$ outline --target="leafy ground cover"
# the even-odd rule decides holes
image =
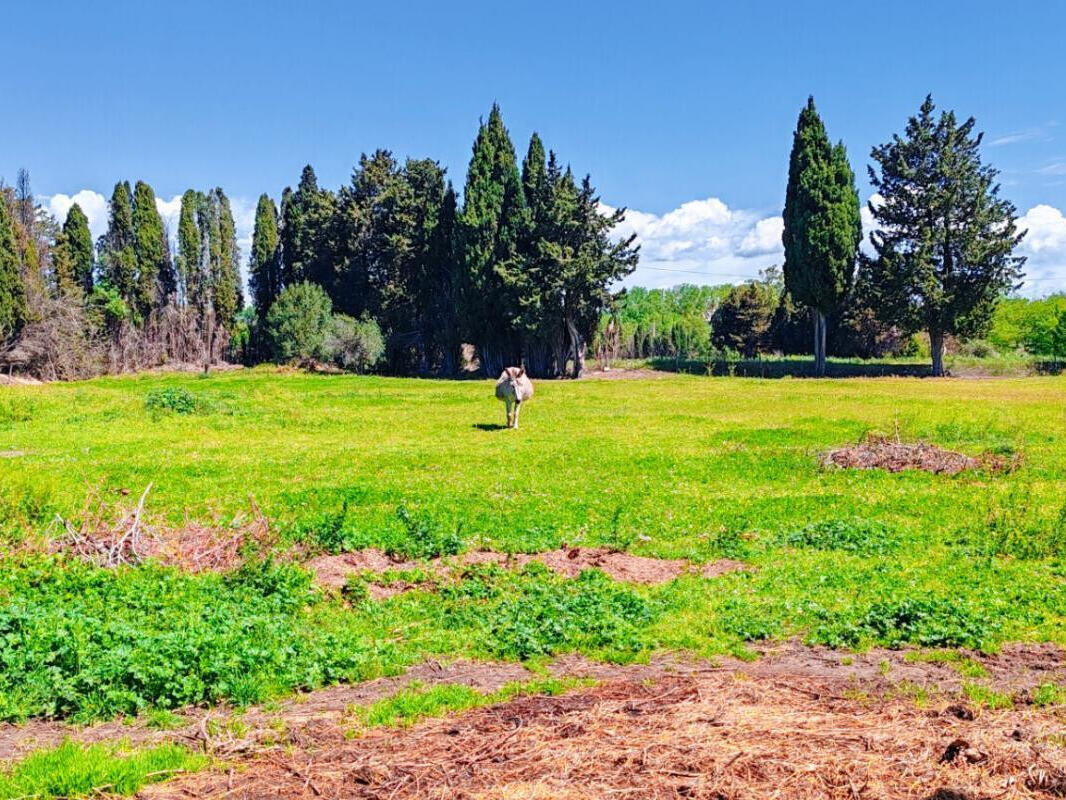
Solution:
[[[304,374],[258,369],[210,376],[144,376],[4,389],[0,431],[0,534],[7,552],[0,578],[0,716],[93,718],[224,700],[248,704],[299,688],[392,674],[427,657],[538,659],[573,651],[617,661],[642,660],[654,651],[680,649],[705,655],[746,652],[753,642],[794,637],[835,647],[922,646],[994,650],[1006,641],[1066,641],[1066,514],[1066,379],[1055,377],[967,381],[710,379],[684,375],[648,380],[541,383],[519,431],[498,430],[503,411],[486,381],[447,382]],[[90,495],[126,512],[152,483],[145,509],[153,524],[179,526],[187,519],[238,528],[248,520],[250,493],[284,543],[298,542],[310,554],[375,546],[405,558],[428,558],[474,547],[529,553],[570,546],[615,548],[657,558],[739,559],[753,568],[709,578],[689,573],[657,586],[626,585],[593,571],[569,580],[533,563],[519,571],[474,565],[447,581],[384,599],[316,590],[302,567],[255,559],[239,573],[191,575],[157,565],[104,570],[65,557],[26,552],[33,534],[56,533],[55,516],[77,522]],[[971,469],[955,476],[821,468],[819,455],[876,431],[976,456],[989,451],[1021,460],[1009,475]],[[150,397],[184,398],[196,398],[195,414],[160,408]]]

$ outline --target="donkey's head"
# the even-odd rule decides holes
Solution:
[[[505,371],[507,383],[516,401],[521,403],[522,393],[520,383],[525,374],[524,366],[516,368],[507,368]]]

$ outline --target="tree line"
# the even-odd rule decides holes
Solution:
[[[266,193],[258,199],[249,263],[250,309],[244,309],[234,222],[228,198],[221,189],[183,194],[174,254],[150,185],[118,182],[110,199],[108,231],[93,245],[84,212],[74,203],[61,227],[32,202],[8,189],[0,222],[0,336],[6,363],[54,377],[74,377],[103,369],[120,370],[169,361],[212,363],[227,355],[247,360],[331,358],[339,362],[377,365],[395,374],[457,375],[471,354],[484,372],[496,374],[506,365],[524,363],[533,376],[580,375],[602,313],[613,301],[612,286],[636,267],[638,254],[632,237],[620,241],[610,236],[625,210],[603,214],[590,177],[579,178],[533,133],[521,165],[497,105],[478,128],[461,200],[439,163],[429,158],[399,161],[385,149],[360,157],[348,184],[334,191],[319,187],[313,167],[306,166],[295,189],[285,188],[278,204]],[[44,307],[63,305],[62,323]],[[27,218],[7,219],[29,202]]]
[[[147,183],[118,182],[110,200],[108,231],[93,245],[83,210],[73,205],[61,227],[35,204],[24,172],[0,202],[0,337],[4,362],[56,378],[174,361],[212,363],[221,358],[333,361],[344,368],[375,366],[391,373],[452,376],[474,360],[487,375],[521,362],[535,376],[581,375],[590,347],[643,357],[713,348],[751,355],[770,349],[813,352],[815,373],[824,375],[827,352],[872,356],[900,351],[916,330],[927,332],[934,375],[942,373],[945,341],[987,334],[1000,300],[1018,285],[1024,260],[1013,252],[1022,237],[1014,206],[1000,196],[996,170],[982,162],[974,121],[936,110],[930,97],[892,140],[871,150],[871,254],[863,253],[860,202],[844,144],[832,144],[812,97],[800,113],[793,139],[783,214],[784,268],[741,286],[683,290],[670,294],[614,290],[638,263],[636,239],[611,236],[626,210],[605,212],[588,175],[580,180],[533,133],[521,164],[497,105],[479,125],[461,196],[439,163],[429,158],[398,160],[384,148],[360,157],[349,182],[335,191],[320,187],[312,166],[305,167],[296,188],[258,198],[249,263],[249,307],[244,309],[233,213],[222,189],[183,194],[175,254]]]

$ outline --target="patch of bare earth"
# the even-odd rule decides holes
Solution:
[[[671,376],[675,373],[647,368],[635,368],[631,369],[617,368],[601,369],[586,371],[581,379],[617,380],[650,379],[657,379]]]
[[[858,444],[837,448],[824,453],[820,458],[822,466],[850,469],[881,469],[895,473],[912,469],[938,474],[955,475],[961,472],[983,468],[998,472],[1010,470],[1017,466],[1015,460],[992,454],[986,454],[979,458],[948,450],[923,442],[905,443],[896,438],[871,434]]]
[[[375,730],[351,740],[342,725],[292,726],[280,740],[214,770],[146,789],[144,797],[497,799],[540,798],[752,798],[907,798],[964,800],[1061,796],[1066,790],[1066,752],[1061,743],[1061,713],[1020,705],[998,712],[972,707],[949,695],[935,695],[925,708],[898,691],[875,691],[891,684],[891,672],[906,665],[912,677],[940,678],[944,665],[905,661],[901,653],[877,652],[848,661],[846,655],[787,643],[753,664],[688,662],[667,659],[626,667],[590,664],[581,659],[557,660],[552,671],[588,668],[605,683],[558,697],[523,697],[508,703],[421,723],[408,730]],[[987,666],[998,663],[1017,680],[1061,678],[1064,667],[1061,650],[1019,647],[980,661]]]
[[[583,569],[598,568],[615,580],[652,585],[665,583],[685,573],[694,573],[709,577],[716,577],[731,572],[750,569],[749,565],[730,559],[723,559],[703,565],[695,565],[684,559],[659,559],[601,548],[568,547],[535,554],[509,554],[486,550],[472,551],[453,557],[425,562],[394,560],[381,550],[372,548],[335,555],[319,556],[306,563],[314,572],[316,582],[323,587],[342,588],[352,575],[421,569],[439,577],[445,577],[469,565],[490,563],[509,568],[519,569],[535,561],[566,577],[576,577]],[[417,587],[413,584],[400,582],[382,586],[370,585],[371,596],[376,599]]]

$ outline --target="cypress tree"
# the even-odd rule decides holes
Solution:
[[[134,250],[137,268],[137,286],[136,307],[141,317],[146,317],[153,308],[162,307],[176,292],[176,278],[164,225],[157,208],[153,189],[146,182],[138,181],[134,187],[132,218],[134,237]]]
[[[793,301],[812,309],[814,318],[814,341],[815,375],[824,375],[826,364],[826,316],[839,309],[852,288],[861,230],[858,193],[843,144],[831,145],[811,96],[800,114],[792,146],[784,212],[783,240],[785,255],[784,273],[786,288]]]
[[[20,272],[18,250],[11,212],[6,197],[0,192],[0,343],[15,336],[20,330],[25,320],[26,310],[26,293]]]
[[[128,182],[122,181],[115,185],[109,206],[109,226],[99,245],[104,281],[117,291],[131,308],[137,309],[137,265],[134,247],[134,237],[131,190]]]
[[[178,226],[177,274],[179,285],[179,292],[183,302],[194,307],[203,313],[206,301],[206,283],[203,278],[202,268],[203,242],[199,225],[200,210],[205,198],[197,192],[190,189],[183,193]]]
[[[316,282],[328,290],[332,289],[335,277],[334,268],[335,254],[331,236],[336,206],[336,200],[332,193],[319,189],[314,169],[308,164],[303,169],[297,189],[291,193],[287,189],[282,202],[282,233],[283,285],[292,285],[305,280]]]
[[[1025,258],[1012,255],[1025,233],[1017,230],[1015,206],[999,196],[998,171],[982,162],[979,151],[982,135],[974,133],[975,120],[971,117],[959,125],[953,112],[943,112],[935,119],[932,98],[927,96],[917,115],[909,119],[904,134],[872,149],[871,156],[880,170],[869,169],[870,180],[883,202],[868,206],[879,228],[870,236],[877,257],[863,260],[879,316],[911,332],[922,329],[929,331],[933,375],[942,375],[945,335],[974,336],[986,331],[999,298],[1020,280]]]
[[[90,293],[93,288],[93,246],[87,218],[78,204],[74,202],[69,210],[62,229],[62,238],[71,266],[71,280],[86,294]]]
[[[506,365],[520,360],[520,340],[516,330],[520,304],[515,289],[523,263],[520,248],[528,223],[522,185],[514,149],[498,105],[494,104],[487,123],[481,124],[474,145],[464,193],[464,206],[459,222],[464,270],[464,318],[468,326],[468,335],[477,348],[483,371],[495,375]]]
[[[263,323],[271,305],[281,291],[280,244],[277,209],[272,199],[265,193],[260,196],[257,206],[249,262],[249,286],[258,318]]]
[[[235,226],[229,201],[221,188],[216,188],[211,194],[212,215],[209,230],[209,241],[211,257],[211,269],[212,293],[217,322],[228,330],[232,329],[237,313],[244,305],[239,270],[239,251],[236,241]]]

